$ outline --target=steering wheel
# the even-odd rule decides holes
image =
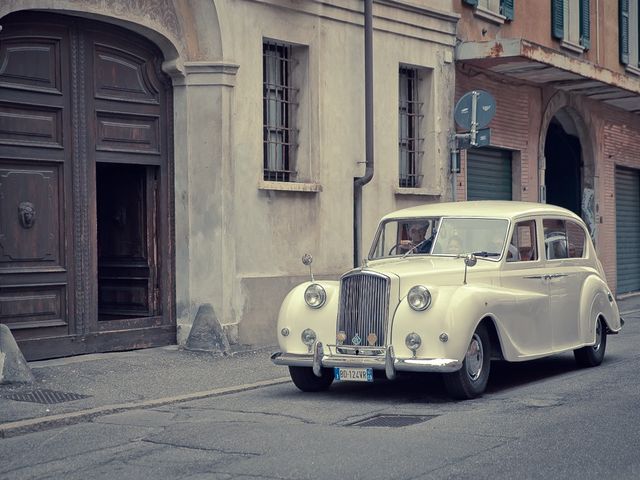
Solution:
[[[391,256],[393,251],[396,250],[400,247],[407,247],[412,248],[414,247],[410,245],[406,245],[402,243],[397,243],[389,250],[388,255]],[[398,253],[400,252],[395,252]]]

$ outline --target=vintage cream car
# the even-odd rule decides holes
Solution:
[[[376,369],[391,379],[399,372],[442,372],[448,393],[455,398],[473,398],[483,393],[488,381],[492,358],[518,362],[572,350],[579,366],[597,366],[604,360],[607,335],[619,332],[623,322],[583,220],[568,210],[544,204],[516,202],[479,201],[434,204],[404,209],[385,216],[380,223],[367,260],[362,267],[349,271],[336,281],[310,281],[295,287],[285,298],[278,317],[277,336],[281,351],[272,355],[273,363],[288,366],[293,383],[304,392],[327,389],[333,381],[372,381]]]

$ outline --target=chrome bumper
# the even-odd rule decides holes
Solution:
[[[276,352],[271,355],[271,360],[277,365],[311,367],[316,375],[320,376],[321,368],[345,367],[362,368],[372,368],[378,370],[385,370],[386,377],[391,380],[395,378],[397,371],[418,372],[453,372],[459,370],[463,363],[455,359],[437,358],[396,358],[392,345],[386,348],[384,355],[370,356],[335,354],[325,355],[322,343],[317,342],[312,354],[293,354],[281,352]]]

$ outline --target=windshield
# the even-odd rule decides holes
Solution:
[[[462,254],[473,253],[479,256],[497,259],[501,257],[505,244],[509,222],[505,219],[451,218],[443,218],[440,223],[438,234],[432,249],[432,254]]]
[[[387,220],[380,225],[369,256],[370,259],[376,259],[395,256],[402,256],[408,254],[426,254],[430,253],[433,242],[436,235],[439,218],[435,217],[424,217],[420,218],[400,219]]]

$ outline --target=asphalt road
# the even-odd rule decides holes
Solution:
[[[604,364],[594,369],[577,369],[571,354],[520,364],[494,364],[488,391],[481,399],[463,402],[450,402],[437,375],[403,377],[395,382],[382,381],[371,384],[335,384],[327,393],[303,394],[289,383],[213,398],[99,417],[91,421],[0,440],[0,479],[231,479],[235,480],[278,479],[516,479],[521,478],[640,479],[640,313],[629,319],[621,335],[610,337]],[[389,415],[398,422],[408,415],[421,422],[399,427],[372,427],[352,425],[377,415]]]

